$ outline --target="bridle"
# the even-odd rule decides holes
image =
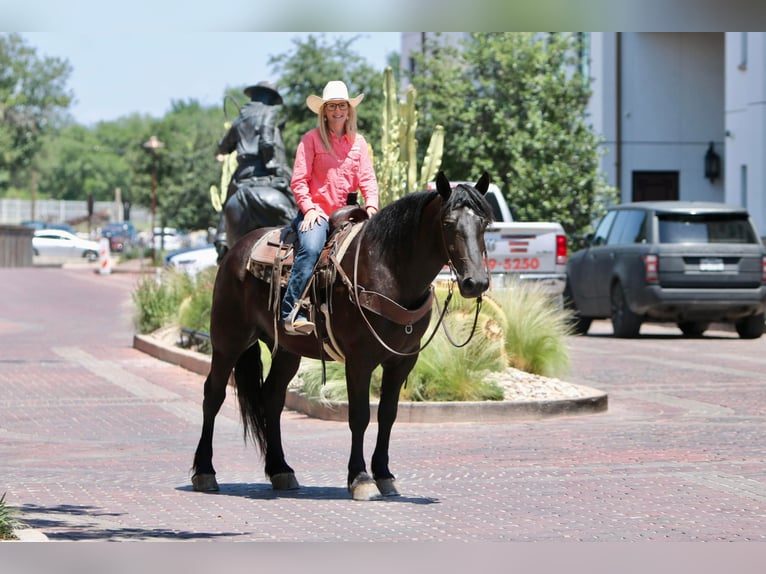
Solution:
[[[476,297],[475,311],[472,329],[468,337],[464,342],[459,344],[454,341],[448,330],[444,321],[452,297],[457,275],[447,243],[444,232],[447,223],[443,220],[441,237],[444,249],[448,256],[448,265],[450,269],[450,279],[448,285],[448,291],[443,308],[439,313],[439,317],[434,328],[424,344],[414,351],[406,352],[394,349],[385,342],[369,321],[359,296],[363,288],[359,286],[358,279],[359,257],[362,241],[367,223],[365,223],[357,239],[354,259],[353,282],[347,285],[349,292],[349,297],[356,306],[370,334],[388,351],[398,356],[412,356],[417,355],[425,349],[432,341],[440,326],[443,328],[445,335],[450,343],[457,348],[465,347],[472,339],[475,333],[482,304],[482,296]],[[488,277],[490,273],[486,260],[486,246],[482,251],[482,258]],[[412,323],[407,323],[404,327],[407,335],[412,334]],[[439,309],[438,301],[434,296],[433,299]],[[433,285],[427,302],[433,292]],[[389,300],[394,305],[399,305]]]

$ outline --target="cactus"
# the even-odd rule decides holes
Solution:
[[[381,155],[375,158],[375,167],[379,183],[381,206],[386,205],[407,194],[425,188],[428,182],[434,178],[441,164],[444,140],[444,128],[438,125],[431,137],[419,178],[417,178],[417,112],[415,104],[417,92],[413,86],[408,86],[403,103],[399,101],[396,86],[391,67],[387,67],[384,73],[383,88],[384,94],[383,123],[381,139]]]
[[[220,189],[213,185],[210,186],[211,203],[216,212],[221,212],[227,198],[228,187],[232,176],[237,167],[237,162],[236,160],[237,154],[236,150],[224,157],[222,163],[221,184]],[[226,130],[230,129],[232,122],[225,122],[224,126]]]

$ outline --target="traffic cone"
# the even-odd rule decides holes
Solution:
[[[103,275],[111,274],[112,268],[112,263],[110,255],[110,251],[109,247],[110,243],[108,238],[100,238],[99,263],[99,273]]]

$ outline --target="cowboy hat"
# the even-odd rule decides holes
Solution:
[[[364,98],[364,93],[360,94],[354,98],[349,98],[348,89],[345,83],[341,81],[330,81],[325,86],[323,92],[322,97],[315,95],[309,95],[305,101],[310,110],[318,114],[321,108],[326,102],[334,100],[341,101],[348,101],[352,107],[356,107]]]
[[[274,85],[267,81],[262,81],[255,85],[248,86],[243,90],[244,94],[251,98],[252,101],[259,101],[268,105],[281,105],[283,101],[281,96]]]

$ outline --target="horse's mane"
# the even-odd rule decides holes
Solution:
[[[382,209],[373,217],[369,220],[365,234],[368,239],[374,241],[379,247],[379,253],[382,257],[387,252],[394,251],[399,254],[401,249],[410,249],[414,230],[420,226],[423,208],[439,195],[438,191],[422,191],[408,194]],[[478,193],[474,188],[460,183],[452,191],[448,199],[442,206],[442,213],[466,206],[490,222],[493,218],[491,207],[482,194]]]

